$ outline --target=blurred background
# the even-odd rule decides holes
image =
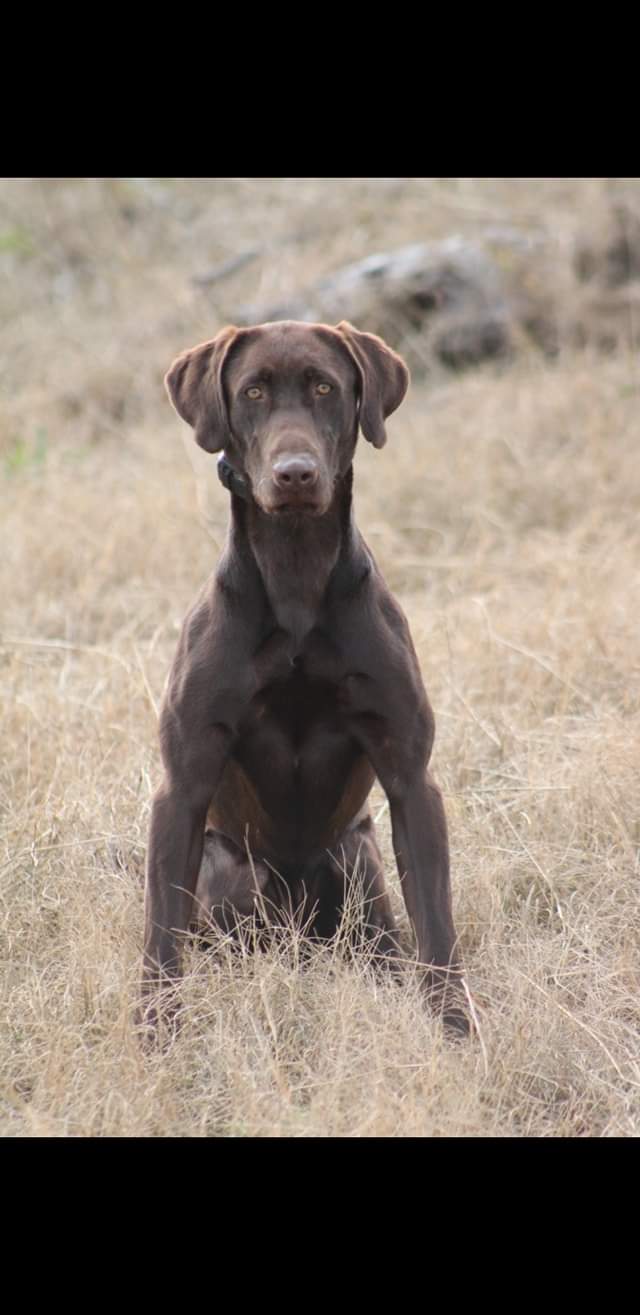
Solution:
[[[640,179],[215,179],[2,179],[0,181],[0,686],[4,734],[0,779],[0,865],[6,1031],[0,1059],[10,1097],[1,1128],[26,1133],[179,1133],[637,1135],[640,1130],[640,921],[636,902],[640,846],[640,668],[637,639],[640,488]],[[285,317],[351,323],[381,335],[410,362],[413,384],[380,452],[359,441],[354,498],[360,527],[406,611],[436,716],[435,773],[444,791],[451,836],[454,909],[467,971],[482,1022],[484,1050],[451,1057],[409,995],[377,993],[351,969],[338,979],[322,967],[298,976],[274,959],[205,979],[195,966],[183,989],[191,1011],[180,1045],[156,1078],[142,1067],[130,1019],[140,956],[143,873],[151,795],[160,778],[156,712],[185,611],[214,566],[228,520],[228,495],[166,398],[162,378],[176,355],[224,326]],[[376,788],[373,798],[395,910],[406,919],[392,854],[385,799]],[[218,990],[226,1002],[212,1025]]]
[[[380,333],[406,356],[417,379],[435,383],[449,373],[494,361],[506,362],[536,354],[546,362],[567,350],[592,348],[605,354],[637,345],[640,275],[640,191],[634,179],[114,179],[6,180],[0,184],[1,338],[3,399],[0,445],[9,464],[80,434],[88,443],[115,435],[127,442],[155,405],[166,416],[160,384],[166,364],[183,346],[210,336],[225,322],[247,323],[269,318],[350,319],[361,328]]]

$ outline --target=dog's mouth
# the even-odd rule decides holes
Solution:
[[[269,515],[280,518],[286,518],[298,516],[309,517],[319,516],[326,512],[327,506],[324,502],[317,498],[286,497],[274,502],[266,502],[256,498],[263,511]]]
[[[324,509],[320,503],[316,501],[306,500],[295,500],[297,501],[284,502],[276,505],[271,509],[272,513],[279,516],[296,515],[300,514],[305,515],[321,515]]]

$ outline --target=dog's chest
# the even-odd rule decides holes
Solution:
[[[328,627],[316,624],[317,618],[310,618],[306,630],[302,624],[303,618],[298,614],[299,627],[276,625],[261,642],[253,657],[253,675],[257,691],[256,700],[280,702],[281,697],[315,701],[317,696],[332,699],[327,687],[332,685],[336,691],[344,675],[345,665],[341,646],[331,635]]]
[[[276,781],[286,790],[297,788],[305,790],[322,780],[328,784],[330,778],[341,777],[353,758],[355,748],[346,722],[339,683],[317,675],[320,668],[326,671],[328,665],[326,661],[309,662],[308,657],[300,657],[290,664],[287,675],[264,685],[254,697],[241,726],[236,756],[252,777],[267,784]]]
[[[343,719],[338,686],[334,681],[321,678],[304,657],[299,656],[290,664],[287,676],[265,686],[254,698],[246,722],[246,731],[256,733],[271,730],[274,737],[286,739],[296,750],[300,750],[311,737],[323,732],[331,734],[341,731]]]

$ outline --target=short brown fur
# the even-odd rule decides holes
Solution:
[[[441,795],[428,770],[435,726],[405,617],[386,585],[352,517],[352,463],[359,429],[378,448],[386,441],[385,420],[400,405],[409,383],[406,365],[380,339],[343,323],[335,327],[286,321],[243,329],[225,328],[212,340],[180,355],[165,379],[173,405],[206,450],[224,452],[245,493],[232,492],[228,541],[216,571],[185,619],[161,712],[160,739],[165,777],[154,798],[148,852],[143,980],[145,997],[180,974],[180,941],[201,912],[227,926],[230,909],[244,914],[266,898],[271,909],[300,907],[314,935],[329,936],[337,929],[347,882],[357,869],[363,879],[365,926],[383,955],[398,956],[396,927],[384,882],[383,867],[366,801],[376,776],[388,796],[397,864],[427,989],[438,997],[448,1023],[466,1029],[450,889],[447,830]],[[145,1016],[153,1025],[156,1004],[146,997]]]

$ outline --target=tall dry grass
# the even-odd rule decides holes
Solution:
[[[227,496],[206,467],[209,534],[202,527],[179,424],[161,393],[162,373],[177,350],[211,334],[258,281],[269,295],[384,244],[472,229],[481,220],[539,223],[568,245],[586,206],[609,185],[595,180],[337,180],[123,181],[4,182],[0,195],[0,300],[2,517],[0,683],[3,711],[1,887],[3,1025],[0,1046],[0,1131],[6,1135],[636,1136],[640,1129],[639,695],[638,614],[640,480],[638,458],[640,378],[637,355],[524,357],[516,365],[418,383],[389,427],[391,440],[381,453],[361,442],[357,460],[358,521],[409,618],[438,723],[434,770],[444,790],[451,835],[454,903],[469,983],[477,1003],[482,1040],[452,1045],[424,1009],[413,984],[382,980],[333,946],[303,960],[297,931],[257,957],[222,942],[214,956],[190,951],[181,996],[182,1029],[166,1055],[143,1055],[132,1024],[141,945],[142,883],[150,799],[159,771],[155,711],[185,609],[212,565],[227,517]],[[191,275],[259,241],[267,252],[212,297],[188,281]],[[374,797],[395,906],[407,926],[392,859],[384,796]]]

